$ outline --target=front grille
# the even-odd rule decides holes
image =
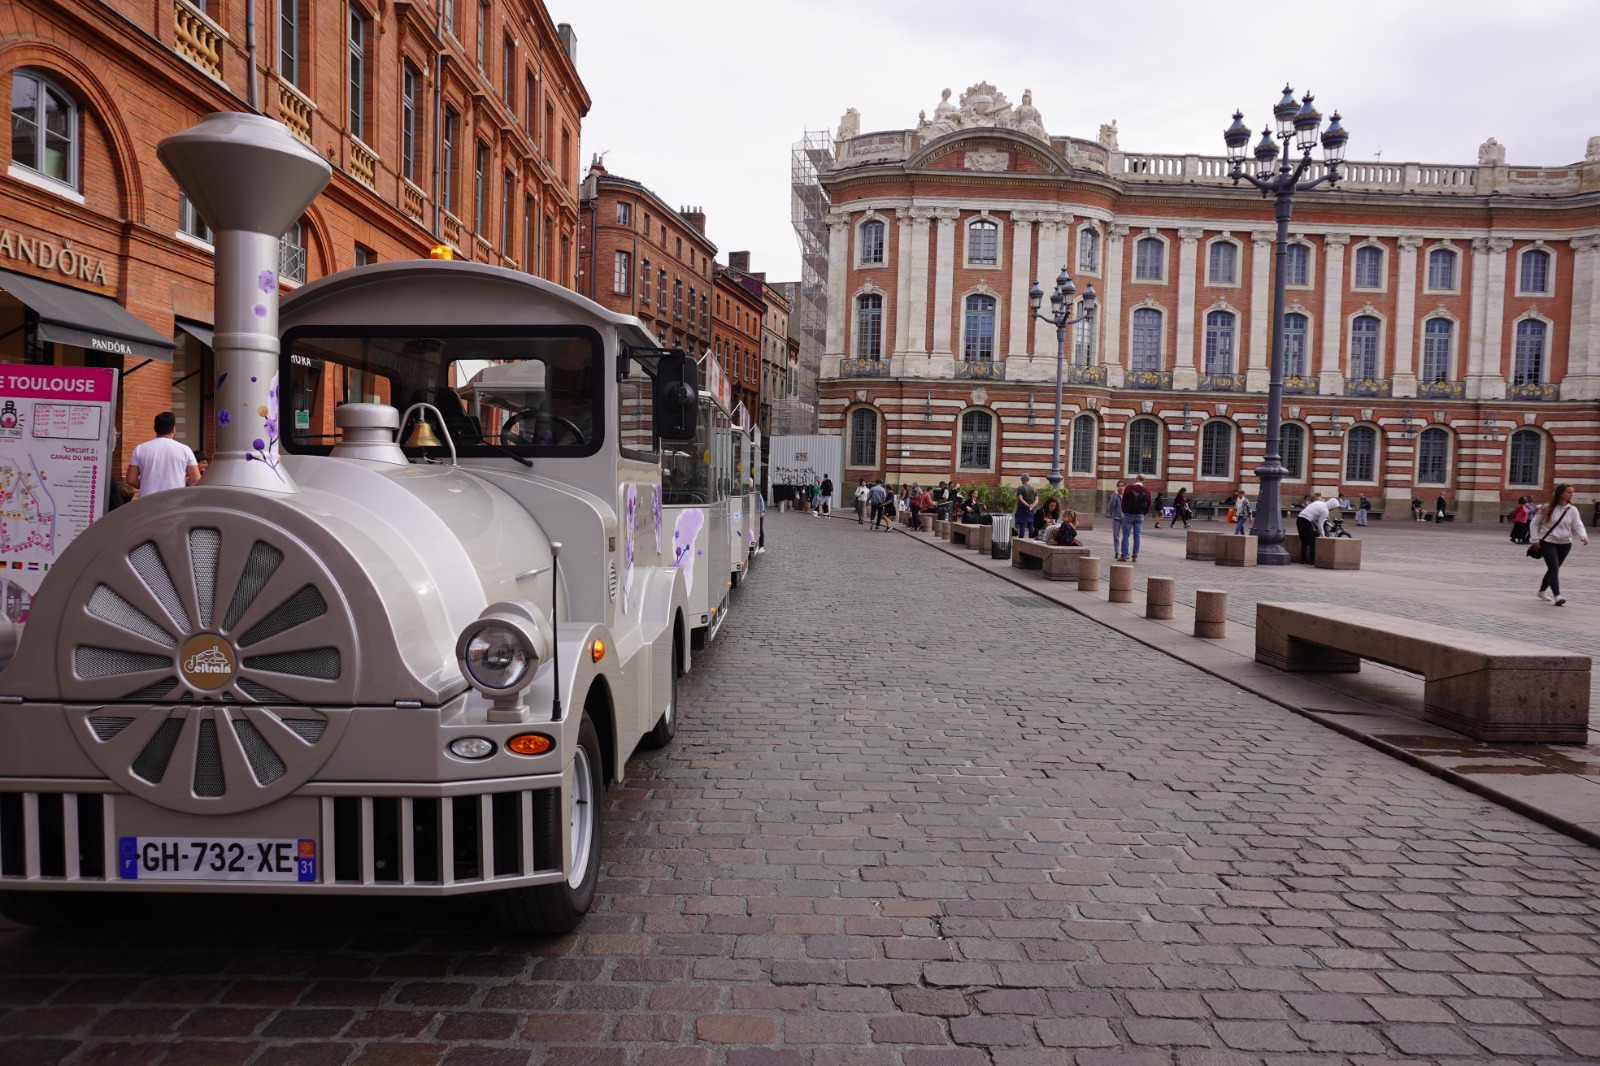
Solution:
[[[153,784],[161,784],[182,730],[182,720],[178,718],[169,718],[161,724],[131,765],[132,772]]]
[[[188,535],[192,568],[197,594],[200,628],[209,628],[212,624],[215,600],[216,579],[221,550],[221,533],[217,528],[193,528]]]
[[[307,585],[267,615],[238,640],[239,647],[247,647],[326,614],[327,606],[319,592],[314,586]]]
[[[7,878],[27,879],[106,880],[108,837],[110,795],[62,793],[0,793],[0,882]]]
[[[80,677],[95,678],[120,674],[147,672],[160,669],[170,669],[174,660],[169,656],[161,656],[90,646],[79,646],[74,649],[74,670]]]
[[[90,597],[87,607],[90,613],[121,628],[146,637],[156,643],[166,647],[176,647],[177,639],[106,584],[101,583],[96,585]]]
[[[284,775],[286,768],[282,760],[251,721],[234,718],[232,723],[253,773],[259,783],[263,785],[269,784]]]
[[[223,623],[223,629],[231,631],[249,608],[283,560],[284,556],[281,551],[262,541],[256,541],[252,546]]]
[[[169,571],[163,560],[159,549],[153,541],[146,541],[133,548],[128,557],[135,570],[163,606],[180,631],[187,632],[192,628],[186,611],[178,594]]]
[[[311,678],[333,680],[340,676],[341,658],[337,648],[326,647],[249,657],[243,660],[244,668]]]
[[[552,788],[449,797],[338,797],[324,800],[324,861],[330,863],[334,883],[381,884],[457,884],[528,875],[560,869],[559,791]]]
[[[226,784],[217,736],[215,719],[207,718],[200,721],[197,752],[193,775],[193,791],[198,796],[212,798],[224,795],[226,791]]]

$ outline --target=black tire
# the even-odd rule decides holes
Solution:
[[[105,893],[46,891],[0,891],[0,916],[21,925],[52,929],[94,928],[104,925],[125,913],[130,902],[129,898],[115,898]]]
[[[565,934],[577,926],[592,904],[596,892],[601,855],[602,800],[604,789],[604,769],[598,733],[587,713],[581,723],[575,759],[580,763],[576,771],[588,780],[578,782],[574,796],[574,848],[583,851],[576,863],[570,856],[565,866],[577,879],[575,884],[571,877],[556,884],[505,890],[492,895],[495,918],[502,928],[517,934],[546,935]],[[560,840],[560,805],[553,805],[543,825],[535,825],[535,833],[546,840]]]
[[[641,738],[640,745],[647,749],[660,749],[669,744],[676,735],[677,729],[679,691],[679,678],[682,673],[682,650],[674,636],[671,672],[671,680],[668,706],[651,730]]]

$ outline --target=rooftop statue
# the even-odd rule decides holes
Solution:
[[[920,114],[917,129],[927,140],[963,129],[984,128],[999,128],[1010,129],[1048,143],[1049,138],[1038,111],[1032,104],[1031,91],[1025,91],[1021,105],[1014,107],[997,88],[985,81],[969,87],[960,97],[959,106],[951,101],[952,90],[945,88],[930,120],[924,112]]]
[[[837,140],[845,140],[858,136],[860,132],[860,114],[856,108],[851,107],[847,109],[841,120],[837,134]]]
[[[1490,137],[1479,147],[1478,158],[1479,165],[1490,166],[1504,166],[1506,158],[1505,148],[1494,137]]]

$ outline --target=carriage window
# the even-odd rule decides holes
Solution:
[[[404,414],[413,404],[430,403],[435,410],[415,409],[402,426],[399,439],[403,445],[422,420],[442,442],[447,434],[461,458],[506,456],[507,449],[523,457],[592,455],[599,447],[606,419],[600,337],[588,330],[523,330],[463,335],[442,328],[430,336],[428,330],[322,329],[310,327],[284,337],[282,371],[288,375],[292,408],[282,412],[284,442],[293,452],[327,452],[338,440],[332,411],[340,400],[392,403]],[[448,446],[405,449],[413,458],[448,456]],[[630,437],[654,433],[646,412],[643,426],[629,426]]]

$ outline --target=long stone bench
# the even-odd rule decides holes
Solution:
[[[1012,538],[1012,563],[1014,567],[1040,570],[1046,580],[1076,581],[1078,576],[1077,559],[1090,554],[1091,549],[1085,546],[1057,546],[1034,540]]]
[[[1260,663],[1293,672],[1359,672],[1362,658],[1423,675],[1424,681],[1425,720],[1483,741],[1538,743],[1586,743],[1589,725],[1591,658],[1503,637],[1327,604],[1262,602],[1257,605],[1255,658]]]
[[[950,541],[952,545],[960,544],[979,551],[988,551],[991,544],[992,526],[975,524],[952,523],[950,533]]]

